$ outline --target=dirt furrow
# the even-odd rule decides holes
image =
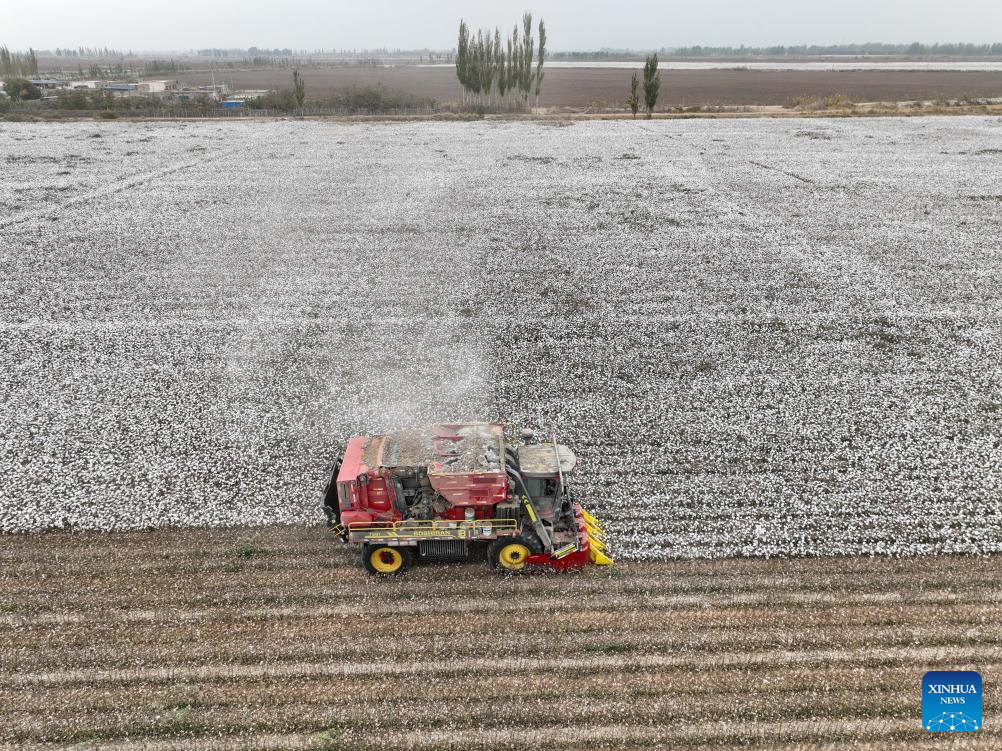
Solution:
[[[210,737],[197,739],[198,748],[213,751],[301,749],[337,749],[398,748],[416,751],[427,749],[455,749],[532,748],[540,750],[575,748],[664,748],[669,745],[676,747],[713,748],[710,744],[725,744],[718,747],[787,748],[843,748],[857,736],[873,740],[870,746],[851,745],[855,748],[903,749],[943,747],[932,742],[915,723],[902,719],[849,718],[836,721],[825,718],[780,722],[763,722],[737,727],[727,721],[646,725],[618,724],[578,726],[561,723],[546,727],[493,729],[464,731],[446,730],[403,731],[367,734],[363,728],[349,733],[338,729],[308,733],[239,734],[224,738]],[[101,742],[101,748],[110,751],[186,751],[192,747],[193,738],[141,739]],[[984,749],[997,747],[1000,735],[987,729],[974,737],[950,738],[952,749]],[[804,747],[803,742],[821,738],[823,743]]]
[[[523,729],[550,725],[563,721],[581,727],[614,722],[655,725],[676,714],[703,720],[722,720],[746,724],[817,717],[818,703],[824,701],[826,717],[891,717],[906,713],[912,698],[906,694],[873,696],[861,700],[859,696],[821,692],[796,695],[764,694],[751,697],[732,694],[691,696],[671,695],[614,698],[581,696],[571,691],[536,704],[529,713],[517,692],[510,696],[490,699],[473,694],[451,703],[449,712],[443,715],[441,703],[416,697],[402,698],[395,703],[338,701],[324,702],[321,696],[308,703],[295,702],[221,705],[174,705],[158,703],[85,710],[88,721],[86,730],[79,727],[79,714],[58,711],[46,719],[44,734],[38,732],[38,715],[11,714],[6,732],[26,742],[61,740],[71,742],[87,737],[154,737],[165,734],[199,736],[216,727],[254,728],[258,732],[273,732],[289,726],[323,728],[372,728],[381,732],[446,728],[457,733],[494,728],[517,727]]]
[[[468,658],[459,660],[435,661],[362,662],[296,663],[245,665],[215,665],[105,670],[76,669],[20,674],[4,678],[4,683],[15,686],[76,683],[169,682],[200,680],[236,680],[245,678],[320,675],[337,676],[418,674],[432,676],[472,673],[492,674],[498,671],[532,672],[542,670],[573,672],[580,667],[580,658],[531,659],[527,658]],[[594,656],[588,660],[592,668],[611,667],[644,669],[693,665],[722,668],[762,663],[777,665],[794,664],[829,664],[837,662],[871,661],[892,662],[899,661],[938,662],[944,660],[996,660],[1002,658],[1002,648],[974,646],[949,647],[905,647],[847,650],[772,650],[758,653],[738,652],[695,655],[654,655]]]
[[[237,617],[262,619],[291,618],[301,614],[320,614],[332,618],[368,615],[378,616],[435,614],[443,616],[482,612],[487,609],[500,614],[505,614],[574,611],[580,604],[580,597],[564,597],[502,602],[492,599],[473,597],[464,601],[434,602],[416,601],[369,603],[353,605],[318,607],[309,606],[291,607],[238,608],[242,603],[222,603],[215,609],[191,609],[165,608],[161,610],[128,610],[102,609],[100,615],[120,623],[159,622],[164,620],[215,621],[239,608]],[[639,606],[654,610],[670,610],[681,607],[708,607],[784,605],[798,605],[802,606],[901,603],[907,602],[934,605],[968,602],[971,597],[947,589],[912,595],[894,592],[848,594],[820,592],[794,593],[749,593],[729,595],[683,595],[646,597],[639,601],[614,595],[603,598],[603,607],[613,610]],[[0,616],[0,625],[20,627],[44,623],[57,624],[80,624],[92,620],[94,613],[86,612],[49,612],[26,615],[6,614]],[[987,604],[1002,603],[1002,590],[979,594],[979,601]]]
[[[133,706],[218,706],[245,705],[249,695],[263,695],[269,705],[288,703],[312,703],[335,707],[364,703],[391,706],[413,702],[416,696],[429,703],[460,702],[472,697],[502,702],[515,697],[531,696],[540,703],[572,695],[582,697],[628,697],[636,701],[667,695],[689,696],[726,695],[745,696],[794,694],[836,696],[841,694],[888,695],[903,691],[907,694],[917,668],[909,662],[881,663],[861,669],[851,663],[834,663],[822,666],[793,664],[777,666],[759,663],[720,670],[708,681],[701,665],[685,665],[664,669],[594,667],[583,659],[572,683],[556,670],[525,674],[498,674],[486,680],[479,674],[459,674],[431,683],[421,674],[395,675],[390,685],[382,674],[352,676],[349,691],[342,676],[282,676],[279,681],[263,676],[220,682],[139,683],[107,684],[97,691],[85,683],[34,685],[30,692],[11,686],[0,689],[0,702],[12,712],[47,716],[61,711],[112,710]],[[979,661],[972,664],[985,674],[999,669],[1001,662]],[[989,693],[985,706],[992,707],[997,700]]]
[[[77,609],[99,608],[110,599],[136,588],[137,579],[163,582],[156,590],[146,590],[131,598],[163,604],[225,603],[248,604],[279,599],[322,607],[344,599],[359,600],[357,588],[366,581],[363,576],[344,577],[339,571],[335,582],[325,575],[319,587],[316,576],[302,576],[302,562],[292,561],[262,569],[236,567],[231,563],[221,563],[218,571],[203,570],[199,575],[183,576],[172,570],[139,570],[102,580],[60,572],[39,572],[0,582],[0,596],[16,599],[22,610],[43,612],[62,596],[73,595]],[[752,596],[775,592],[787,595],[807,595],[823,583],[830,594],[904,594],[912,590],[949,591],[959,595],[982,589],[975,578],[980,572],[971,569],[959,583],[951,574],[934,577],[924,573],[898,574],[891,577],[862,580],[858,575],[831,576],[821,580],[806,582],[791,576],[713,576],[685,575],[657,578],[650,576],[616,574],[616,589],[619,595],[637,596],[680,595]],[[483,567],[466,566],[454,571],[455,580],[442,581],[442,586],[413,576],[405,585],[390,583],[380,590],[419,601],[427,595],[466,594],[473,579],[483,591],[500,594],[531,593],[535,597],[569,596],[584,597],[607,592],[609,585],[604,576],[584,574],[573,580],[534,576],[530,582],[499,582]],[[193,597],[192,589],[197,587],[198,595]],[[46,582],[40,589],[38,580]]]
[[[919,689],[922,672],[931,669],[976,669],[989,676],[1002,666],[1002,647],[994,628],[1002,610],[998,558],[866,559],[628,563],[609,572],[589,571],[580,576],[497,579],[480,565],[421,566],[405,579],[373,582],[339,551],[329,560],[316,530],[262,529],[259,542],[276,553],[240,560],[233,546],[247,531],[192,531],[191,556],[185,552],[185,533],[164,533],[166,546],[130,573],[129,562],[143,562],[142,535],[110,535],[86,542],[68,534],[5,539],[0,556],[0,700],[7,722],[0,726],[0,747],[188,748],[447,749],[538,748],[831,747],[921,748]],[[979,732],[971,749],[999,739]],[[997,713],[995,697],[985,696],[986,717]],[[901,728],[870,733],[870,727]]]
[[[99,650],[90,639],[74,648],[64,644],[57,653],[48,649],[49,639],[15,643],[0,659],[0,670],[40,672],[70,662],[78,667],[98,669],[139,664],[169,664],[182,660],[188,665],[221,663],[236,664],[315,662],[365,659],[377,655],[384,659],[405,660],[417,655],[433,655],[442,660],[475,653],[485,658],[507,658],[516,649],[521,656],[544,658],[552,653],[555,638],[565,644],[560,653],[588,659],[593,654],[658,654],[680,652],[695,654],[728,649],[762,650],[794,647],[804,649],[924,646],[947,648],[974,644],[987,648],[1002,647],[1001,636],[988,625],[958,631],[954,622],[899,626],[882,626],[849,624],[793,630],[753,625],[719,628],[666,623],[662,620],[639,628],[637,623],[616,630],[611,623],[597,630],[550,629],[478,630],[461,634],[455,626],[436,633],[433,627],[408,632],[387,643],[384,637],[361,637],[341,646],[319,637],[326,629],[295,635],[284,629],[276,629],[265,642],[249,633],[222,633],[195,631],[185,640],[174,634],[168,641],[162,632],[145,642],[138,639]]]
[[[669,744],[676,745],[702,744],[708,741],[729,741],[743,744],[765,743],[772,746],[795,743],[803,737],[819,736],[835,741],[859,737],[908,740],[921,737],[924,731],[913,722],[903,720],[844,717],[780,722],[737,724],[722,720],[708,723],[687,723],[684,718],[670,725],[641,726],[614,724],[579,727],[572,725],[555,725],[543,728],[516,728],[501,730],[443,731],[399,732],[366,738],[362,747],[393,747],[405,749],[472,749],[504,747],[508,745],[536,748],[550,748],[560,744],[574,744],[576,748],[611,743],[636,743],[662,748]]]

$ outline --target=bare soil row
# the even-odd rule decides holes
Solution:
[[[716,747],[819,748],[858,743],[861,748],[921,748],[928,740],[920,726],[920,683],[926,669],[976,669],[988,676],[1002,666],[1002,645],[994,626],[1002,614],[996,589],[1002,558],[751,560],[628,563],[571,576],[497,577],[480,564],[417,567],[408,578],[374,582],[361,571],[354,554],[330,541],[320,528],[273,527],[260,530],[203,530],[97,535],[5,536],[0,552],[0,698],[7,720],[0,728],[0,749],[61,747],[138,749],[399,748],[411,749],[606,748]],[[955,748],[986,748],[1000,741],[991,724]],[[986,721],[997,713],[997,700],[985,695]]]

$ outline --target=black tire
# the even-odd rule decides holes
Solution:
[[[488,548],[488,561],[493,569],[509,574],[523,573],[526,569],[525,558],[529,555],[538,554],[543,551],[542,545],[538,537],[534,534],[521,534],[519,535],[499,538],[491,542]]]
[[[380,545],[364,545],[362,551],[362,564],[371,575],[379,577],[389,577],[403,575],[409,570],[413,563],[414,557],[411,547]]]

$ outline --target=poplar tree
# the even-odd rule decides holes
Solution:
[[[538,109],[539,103],[539,99],[544,75],[543,68],[545,55],[546,33],[545,26],[543,20],[541,19],[538,26],[538,37],[539,41],[538,60],[535,77],[535,90],[536,106]]]
[[[644,86],[644,98],[647,111],[647,119],[651,119],[654,108],[657,102],[660,86],[660,74],[658,71],[658,58],[656,53],[647,57],[645,63],[643,88]]]
[[[479,101],[479,93],[480,85],[479,70],[480,64],[479,57],[482,44],[482,31],[478,31],[476,37],[471,38],[469,58],[470,62],[468,80],[468,84],[470,91],[474,96],[474,101]]]
[[[302,113],[305,101],[305,82],[297,69],[293,69],[293,76],[294,96],[297,106]]]
[[[633,118],[635,119],[639,106],[639,96],[638,94],[639,80],[636,72],[634,72],[631,79],[630,86],[630,94],[627,100],[627,103],[632,113]]]
[[[506,71],[506,75],[505,86],[508,92],[508,103],[510,106],[512,92],[517,83],[517,78],[515,64],[515,50],[512,36],[507,37],[507,50],[505,67]]]
[[[521,89],[521,65],[522,57],[518,26],[515,25],[512,32],[511,43],[509,46],[509,89],[511,93],[511,103],[514,104],[516,97],[515,91]]]
[[[528,100],[532,90],[533,82],[533,75],[532,68],[534,56],[534,40],[532,34],[532,14],[527,12],[523,16],[523,49],[522,72],[522,89],[526,106],[528,106]]]
[[[496,103],[500,105],[502,79],[504,75],[503,64],[503,56],[501,44],[500,30],[496,26],[493,43],[492,54],[492,75],[497,93]]]
[[[545,55],[546,33],[544,23],[540,19],[539,26],[540,47],[535,72],[533,68],[535,47],[531,13],[524,13],[521,30],[517,23],[503,47],[500,29],[480,29],[473,37],[465,21],[460,21],[455,59],[457,78],[461,87],[463,105],[471,102],[490,105],[505,102],[508,106],[527,105],[535,84],[535,94],[537,106],[541,90]]]
[[[466,93],[469,87],[469,30],[464,20],[461,20],[459,28],[459,35],[456,60],[456,64],[457,76],[463,90],[463,103],[466,104]]]
[[[509,51],[507,55],[501,44],[499,35],[496,40],[495,61],[496,59],[498,101],[499,105],[505,99],[508,88],[508,80],[509,74],[507,62],[508,55],[510,55],[511,43],[510,37],[507,41]]]
[[[480,74],[481,90],[483,92],[484,102],[489,106],[491,102],[491,96],[496,76],[494,44],[494,39],[489,32],[484,35],[482,45],[481,58],[482,62]]]
[[[0,75],[7,76],[38,76],[38,61],[36,52],[30,48],[27,53],[12,52],[5,46],[0,46]]]
[[[478,30],[477,35],[472,37],[470,47],[471,47],[470,58],[471,63],[470,74],[470,88],[471,92],[474,96],[474,101],[479,103],[480,83],[480,70],[481,64],[480,57],[482,45],[482,30]]]

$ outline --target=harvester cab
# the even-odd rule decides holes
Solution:
[[[416,558],[427,561],[454,561],[468,558],[474,545],[486,545],[488,562],[500,571],[521,572],[537,566],[556,570],[579,569],[589,564],[611,565],[605,549],[605,537],[600,524],[573,496],[570,480],[577,461],[571,449],[554,441],[513,445],[505,441],[502,425],[495,423],[435,424],[426,430],[410,430],[370,437],[351,437],[342,457],[336,462],[322,502],[334,536],[361,549],[362,564],[374,575],[394,575],[406,572]]]

